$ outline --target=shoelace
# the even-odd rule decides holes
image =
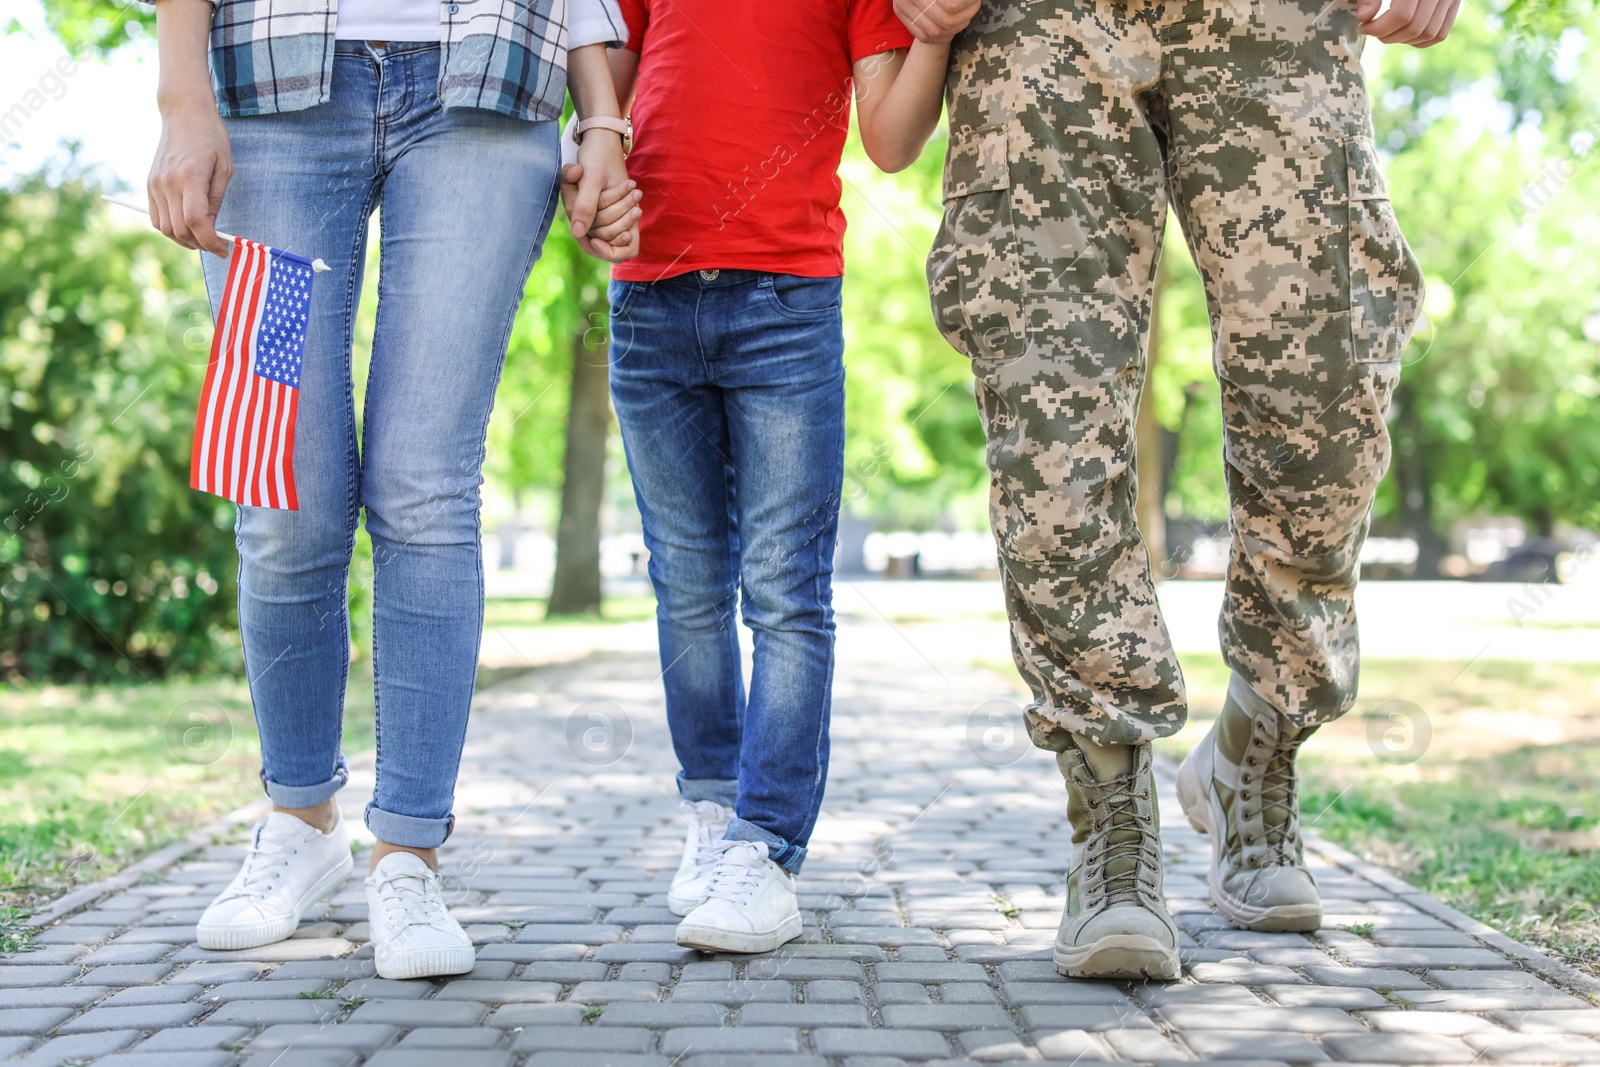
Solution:
[[[710,801],[702,801],[684,807],[697,835],[697,844],[693,863],[697,872],[702,872],[716,864],[721,857],[722,851],[719,847],[720,835],[713,832],[720,806]]]
[[[721,841],[714,847],[719,856],[706,891],[706,899],[720,899],[739,904],[747,902],[765,878],[764,864],[767,858],[767,847],[763,842]]]
[[[402,869],[386,871],[379,877],[375,887],[388,919],[398,928],[405,926],[431,926],[441,929],[449,929],[448,913],[436,889],[437,879],[433,873]]]
[[[1297,791],[1298,783],[1294,760],[1295,748],[1291,745],[1280,745],[1269,757],[1264,766],[1260,784],[1264,825],[1266,829],[1266,844],[1272,849],[1280,865],[1297,863],[1299,841]],[[1281,791],[1284,797],[1280,800],[1268,800],[1268,794]]]
[[[1090,803],[1094,824],[1092,834],[1102,843],[1090,853],[1089,874],[1103,873],[1116,860],[1131,861],[1128,871],[1102,879],[1106,903],[1143,903],[1146,893],[1154,887],[1148,873],[1150,868],[1158,868],[1160,861],[1156,836],[1147,814],[1141,814],[1138,803],[1147,798],[1147,788],[1136,787],[1137,775],[1129,775],[1098,784],[1102,799]],[[1131,835],[1120,841],[1108,840],[1118,832]]]
[[[240,871],[222,899],[246,898],[261,899],[269,896],[279,883],[292,862],[294,852],[292,840],[268,835],[265,823],[257,827]]]

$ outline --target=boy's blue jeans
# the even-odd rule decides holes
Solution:
[[[844,381],[840,279],[725,270],[698,271],[656,282],[612,282],[611,386],[650,554],[669,727],[680,763],[679,790],[687,800],[715,800],[736,810],[726,838],[766,842],[773,860],[798,872],[819,811],[826,779],[834,647],[831,578],[843,473]],[[735,611],[738,604],[753,635],[753,666],[748,697],[743,683]]]
[[[294,463],[300,510],[238,509],[240,625],[268,794],[281,807],[310,807],[331,798],[348,777],[340,748],[349,648],[347,584],[358,518],[363,511],[373,550],[372,598],[377,750],[376,785],[366,824],[381,841],[414,847],[437,847],[449,833],[454,790],[476,673],[483,609],[478,491],[487,425],[514,315],[554,212],[559,151],[555,122],[530,123],[482,109],[441,109],[437,94],[439,45],[337,43],[330,101],[307,110],[227,120],[235,169],[216,223],[220,229],[299,254],[324,258],[332,269],[315,278],[299,400]],[[377,208],[382,219],[377,311],[359,440],[354,400],[352,350],[370,219]],[[221,299],[227,263],[204,254],[205,277],[214,311]]]

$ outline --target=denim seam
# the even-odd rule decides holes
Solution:
[[[355,311],[358,297],[357,280],[364,268],[363,257],[371,214],[379,186],[370,185],[364,209],[351,250],[345,297],[343,345],[345,400],[347,406],[346,431],[346,541],[345,562],[339,595],[342,599],[342,653],[344,665],[340,680],[338,704],[340,711],[340,747],[342,751],[343,712],[347,693],[352,622],[349,602],[348,585],[359,522],[360,504],[359,489],[362,459],[356,434],[353,389],[353,351]],[[372,644],[374,684],[374,775],[378,772],[381,743],[381,716],[378,705],[378,643],[374,626]]]

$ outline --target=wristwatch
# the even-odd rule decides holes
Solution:
[[[580,121],[575,128],[575,140],[580,142],[584,133],[591,129],[599,128],[611,130],[621,135],[624,159],[630,154],[633,142],[633,125],[630,117],[597,116]]]

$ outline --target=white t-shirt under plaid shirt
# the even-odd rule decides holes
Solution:
[[[628,33],[615,0],[445,0],[439,4],[441,61],[438,91],[444,107],[478,107],[529,120],[559,118],[566,94],[566,53],[571,49],[599,43],[621,46]],[[326,102],[330,94],[338,0],[214,0],[210,56],[212,78],[219,111],[223,116],[248,116],[301,110]]]

